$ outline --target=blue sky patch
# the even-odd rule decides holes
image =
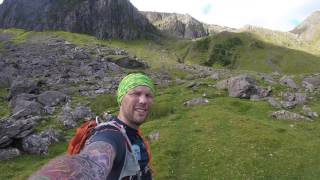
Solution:
[[[206,4],[202,9],[202,14],[206,15],[210,13],[212,9],[212,5],[210,4]]]
[[[300,24],[302,22],[300,20],[296,19],[291,19],[290,22],[291,25],[296,26]]]

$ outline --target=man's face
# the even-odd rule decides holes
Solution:
[[[154,96],[151,90],[146,86],[139,86],[135,88],[130,90],[129,90],[127,94],[123,97],[120,107],[119,118],[122,120],[131,127],[135,128],[137,129],[146,119],[148,115],[150,108],[153,103],[153,100]]]

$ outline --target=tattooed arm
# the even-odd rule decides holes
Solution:
[[[30,178],[32,180],[67,179],[106,179],[112,167],[116,154],[114,147],[110,144],[102,141],[98,141],[90,144],[86,146],[80,154],[72,156],[63,156],[54,160],[50,162]]]

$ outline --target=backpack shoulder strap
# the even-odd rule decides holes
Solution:
[[[120,124],[115,121],[112,120],[110,121],[98,124],[98,126],[94,129],[98,129],[104,126],[109,126],[107,125],[114,127],[121,132],[121,133],[125,139],[128,146],[130,153],[132,150],[132,145],[129,138],[128,137],[126,133],[126,131],[123,125]],[[104,130],[106,130],[105,128]]]

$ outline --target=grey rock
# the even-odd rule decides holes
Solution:
[[[170,36],[181,38],[185,38],[190,39],[206,36],[208,35],[208,30],[204,25],[204,24],[198,21],[189,15],[187,13],[186,15],[173,13],[151,12],[142,12],[154,26],[158,27],[158,29],[164,33]]]
[[[77,106],[79,107],[76,107],[74,111],[72,113],[73,120],[77,122],[78,121],[82,119],[88,118],[90,119],[94,117],[94,115],[89,107],[81,106]]]
[[[51,115],[53,115],[53,114],[55,111],[55,107],[53,107],[45,106],[44,109],[45,112]]]
[[[47,106],[55,106],[66,101],[67,97],[66,95],[58,91],[47,91],[40,94],[37,99],[42,105]]]
[[[229,84],[228,88],[229,96],[231,97],[250,98],[251,95],[257,94],[257,92],[254,79],[246,75],[241,75],[239,76],[233,77],[229,79]]]
[[[284,110],[279,110],[281,111],[277,111],[271,114],[271,118],[272,117],[278,120],[285,120],[302,121],[310,121],[312,120],[308,118],[299,114],[291,112]]]
[[[295,94],[290,92],[283,92],[285,93],[281,93],[284,100],[287,101],[295,101]]]
[[[280,101],[281,106],[286,109],[290,109],[294,108],[297,104],[297,102],[295,101]]]
[[[193,99],[184,103],[185,106],[189,107],[193,106],[200,105],[208,104],[209,102],[209,100],[204,98],[196,98],[194,99]]]
[[[307,97],[306,93],[295,93],[295,100],[297,103],[298,104],[303,104],[307,103]]]
[[[22,100],[17,103],[18,104],[14,107],[13,111],[13,115],[11,117],[15,119],[20,119],[18,118],[26,117],[31,115],[35,116],[40,115],[44,113],[44,110],[40,103],[33,101],[26,101]]]
[[[218,73],[214,73],[209,77],[213,80],[220,80],[221,79],[221,75]]]
[[[270,86],[266,88],[256,86],[255,89],[256,87],[256,95],[261,98],[267,97],[271,94],[272,90],[272,88]]]
[[[310,107],[309,107],[305,105],[302,107],[302,108],[304,115],[305,115],[310,118],[318,118],[319,116],[317,112],[313,112]]]
[[[9,146],[13,141],[13,139],[12,139],[7,136],[4,136],[0,138],[0,148],[4,148]]]
[[[31,80],[14,80],[10,88],[10,97],[14,97],[15,96],[22,93],[33,93],[33,94],[38,92],[38,90],[37,83]]]
[[[140,69],[145,69],[149,67],[147,63],[140,60],[134,59],[130,57],[124,57],[119,59],[118,59],[114,61],[113,62],[119,66],[124,68],[133,69],[142,68]]]
[[[17,106],[23,106],[23,103],[26,101],[35,101],[37,97],[37,96],[33,94],[22,93],[16,96],[11,99],[9,104],[12,109],[13,109]]]
[[[302,85],[307,91],[312,92],[316,89],[319,89],[320,87],[320,75],[317,76],[309,77],[303,79],[302,81]]]
[[[48,129],[44,131],[39,134],[42,139],[45,140],[48,144],[49,145],[59,142],[62,140],[64,140],[64,136],[63,138],[61,131],[56,130],[52,129]]]
[[[274,98],[270,97],[269,99],[268,97],[268,101],[271,106],[278,109],[281,109],[282,107],[281,103],[279,102]]]
[[[3,147],[1,148],[8,146],[12,143],[13,139],[17,139],[25,137],[32,133],[34,128],[36,124],[37,117],[33,117],[33,118],[26,119],[24,120],[6,119],[1,121],[0,124],[0,137],[1,143],[0,147]]]
[[[43,155],[47,155],[48,153],[48,149],[49,143],[45,139],[41,138],[41,136],[34,134],[32,135],[31,135],[22,139],[22,147],[23,151],[24,151],[30,154]]]
[[[298,90],[299,88],[299,87],[292,78],[291,78],[287,76],[284,76],[279,80],[280,84],[287,86],[295,90]]]
[[[21,151],[20,153],[19,149],[15,148],[7,148],[5,149],[0,149],[0,161],[7,160],[21,155]]]
[[[77,123],[75,121],[73,117],[72,109],[68,103],[62,108],[62,110],[58,116],[59,122],[60,120],[63,124],[65,128],[70,129],[76,127]]]

